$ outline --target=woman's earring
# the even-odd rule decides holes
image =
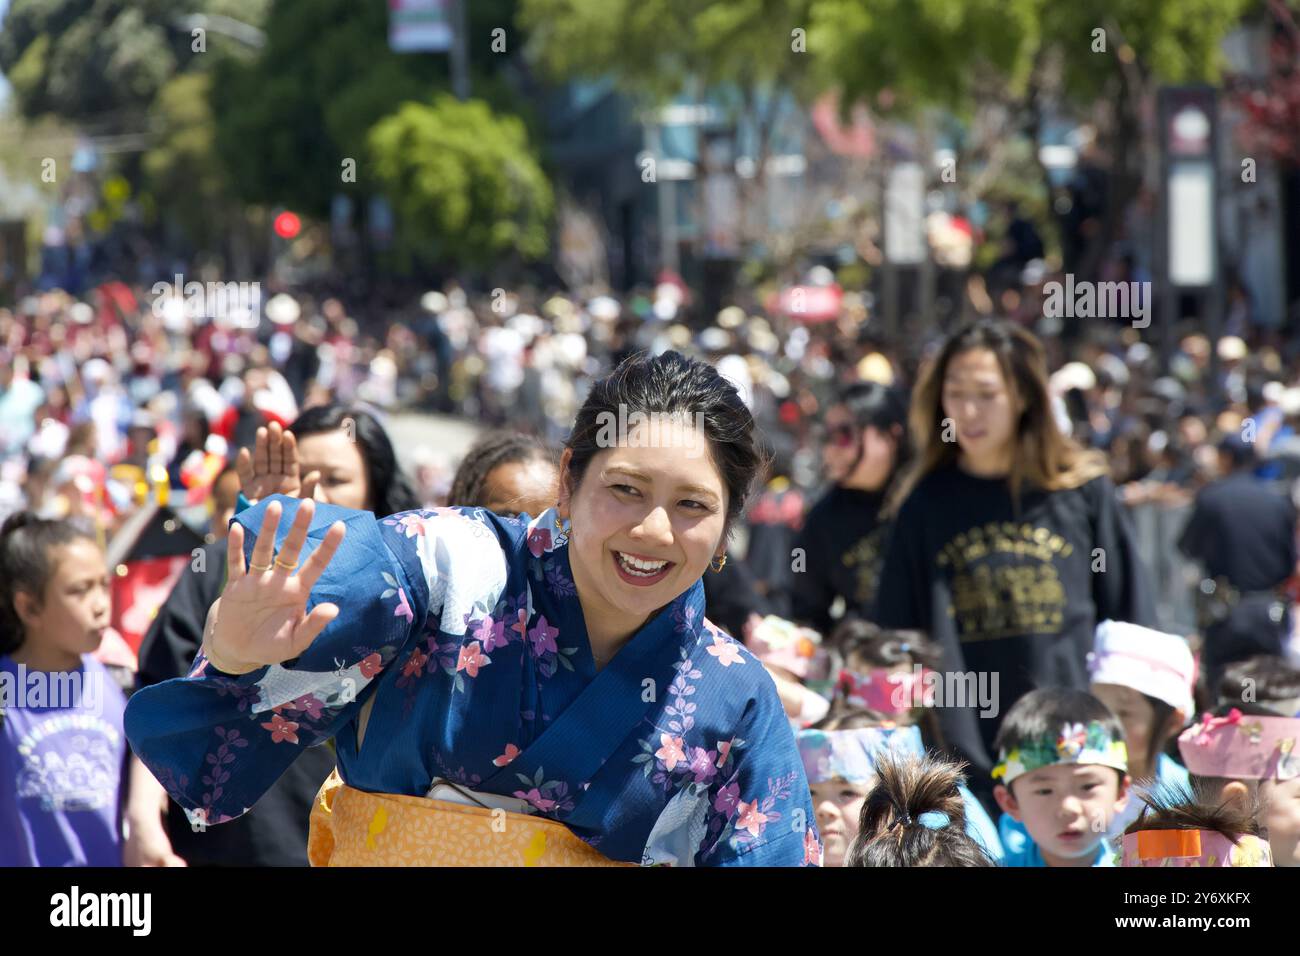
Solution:
[[[724,552],[720,557],[716,559],[716,563],[712,562],[710,564],[711,571],[720,572],[726,564],[727,556]]]

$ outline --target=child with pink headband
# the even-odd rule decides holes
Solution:
[[[1125,867],[1264,867],[1272,865],[1269,843],[1260,836],[1258,825],[1248,810],[1238,803],[1215,804],[1198,801],[1184,788],[1157,784],[1154,789],[1143,794],[1144,807],[1138,819],[1125,830],[1118,856],[1118,865]]]
[[[752,614],[747,624],[744,643],[763,665],[774,681],[793,730],[797,731],[826,717],[831,705],[827,696],[819,693],[807,684],[825,683],[830,669],[829,655],[818,632],[774,615],[760,618]]]
[[[1300,755],[1295,748],[1300,735],[1300,717],[1277,716],[1260,704],[1244,703],[1239,706],[1221,706],[1215,714],[1207,714],[1179,737],[1179,749],[1192,776],[1192,784],[1208,793],[1214,801],[1244,807],[1266,826],[1275,866],[1297,866],[1297,839],[1300,832],[1300,813],[1295,809],[1300,803]]]

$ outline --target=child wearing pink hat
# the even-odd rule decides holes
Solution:
[[[1295,752],[1300,733],[1300,718],[1272,715],[1265,706],[1247,703],[1237,707],[1221,707],[1216,715],[1207,714],[1179,737],[1179,748],[1194,784],[1219,802],[1249,808],[1267,828],[1275,866],[1298,866],[1297,841],[1300,831],[1300,816],[1294,808],[1300,800],[1300,753]]]
[[[1140,817],[1124,832],[1117,862],[1122,867],[1264,867],[1272,865],[1269,843],[1260,836],[1258,823],[1239,803],[1216,804],[1199,802],[1185,789],[1159,785],[1154,790],[1143,794],[1145,805]]]
[[[1096,628],[1093,652],[1088,656],[1092,694],[1101,701],[1121,720],[1127,745],[1129,773],[1134,781],[1185,789],[1188,785],[1188,771],[1163,751],[1186,725],[1194,712],[1193,690],[1196,674],[1194,658],[1185,638],[1129,623],[1106,620]],[[1143,809],[1140,801],[1132,800],[1113,822],[1109,836],[1118,838]]]

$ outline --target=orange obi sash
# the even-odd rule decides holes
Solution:
[[[360,791],[343,783],[336,768],[322,785],[310,814],[308,856],[311,866],[630,866],[636,865],[610,860],[577,837],[562,823],[543,817],[414,796]]]

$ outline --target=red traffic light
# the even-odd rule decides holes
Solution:
[[[287,211],[276,215],[274,222],[274,232],[283,239],[292,239],[298,235],[301,227],[300,218],[295,214]]]

